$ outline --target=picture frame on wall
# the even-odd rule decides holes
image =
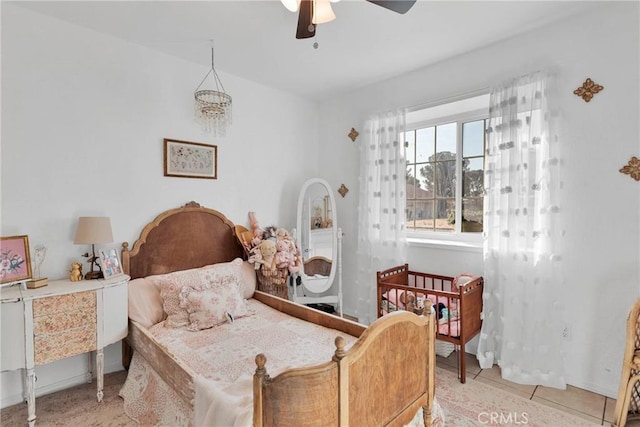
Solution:
[[[16,236],[0,237],[0,284],[13,283],[27,280],[32,278],[32,271],[30,255],[29,243],[27,235],[20,235]]]
[[[202,143],[185,141],[164,138],[164,176],[176,177],[212,179],[217,179],[217,146]]]
[[[124,274],[116,249],[100,249],[99,254],[100,262],[104,278],[108,279],[119,276]]]

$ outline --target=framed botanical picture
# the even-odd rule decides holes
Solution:
[[[213,179],[217,179],[217,146],[200,143],[168,139],[164,139],[164,176]]]
[[[0,237],[0,284],[27,280],[32,278],[32,271],[28,236],[24,235],[22,236]]]
[[[98,251],[103,274],[105,279],[107,279],[118,276],[123,274],[122,267],[118,257],[117,250],[115,249],[102,249]]]

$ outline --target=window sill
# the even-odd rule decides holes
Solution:
[[[407,237],[408,246],[413,247],[426,248],[448,250],[461,251],[477,253],[482,253],[483,249],[483,241],[461,241],[432,238],[418,237]]]

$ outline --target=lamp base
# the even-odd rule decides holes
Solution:
[[[95,271],[91,272],[87,272],[85,275],[85,280],[99,279],[103,278],[103,275],[101,271]]]

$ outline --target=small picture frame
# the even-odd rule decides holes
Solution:
[[[99,254],[100,262],[104,278],[108,279],[119,276],[123,274],[122,266],[119,260],[118,255],[116,249],[100,249]]]
[[[32,278],[32,271],[28,236],[24,235],[16,236],[0,237],[0,284],[10,283],[28,280]]]
[[[217,179],[217,146],[194,142],[175,140],[164,138],[164,176],[194,178]]]

